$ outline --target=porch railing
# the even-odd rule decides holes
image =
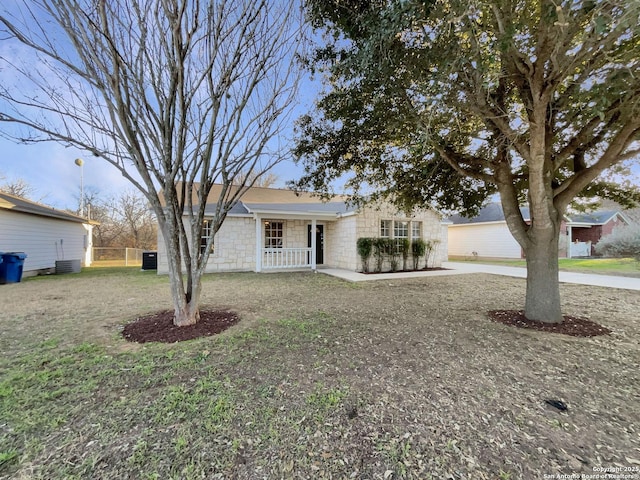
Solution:
[[[275,269],[298,268],[311,267],[311,248],[264,248],[262,258],[262,269]]]

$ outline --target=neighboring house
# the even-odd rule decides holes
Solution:
[[[91,255],[93,222],[78,216],[54,209],[4,192],[0,192],[0,252],[23,252],[27,254],[23,269],[23,276],[31,276],[55,271],[55,260],[81,260],[82,266],[89,266],[91,262]]]
[[[438,266],[447,258],[447,234],[446,227],[437,213],[430,210],[417,210],[410,217],[385,204],[357,209],[349,205],[346,197],[337,197],[332,201],[324,202],[308,193],[297,194],[290,190],[257,187],[253,187],[244,194],[240,201],[229,213],[214,240],[214,249],[208,261],[206,272],[235,271],[253,271],[257,272],[275,270],[326,267],[357,270],[361,268],[356,246],[357,239],[361,237],[420,238],[440,241],[434,260],[434,264]],[[159,230],[158,239],[158,274],[167,274],[168,268],[164,238]],[[218,198],[220,186],[215,185],[209,198]],[[206,223],[202,240],[204,245],[209,234]],[[205,211],[213,211],[215,204],[210,204]]]
[[[566,216],[567,221],[563,223],[561,231],[561,239],[563,234],[568,241],[565,245],[570,245],[568,256],[566,246],[563,253],[570,258],[581,256],[591,256],[595,255],[595,245],[599,242],[601,238],[612,233],[616,227],[630,225],[630,219],[623,213],[619,211],[609,210],[602,210],[589,213],[579,214],[573,214]],[[586,250],[580,251],[580,244],[586,244]]]
[[[459,215],[450,218],[451,223],[448,228],[448,256],[480,257],[489,258],[524,258],[523,251],[508,229],[500,203],[491,203],[482,209],[476,217],[470,219]],[[591,256],[595,254],[594,246],[603,236],[612,232],[615,227],[629,224],[629,219],[622,213],[618,211],[607,210],[594,212],[586,214],[574,214],[566,215],[561,225],[559,240],[559,256],[572,258]],[[526,206],[520,208],[525,221],[530,222],[529,210]]]
[[[608,199],[601,200],[601,209],[604,210],[621,211],[625,217],[632,224],[640,225],[640,206],[632,208],[625,208],[616,202]]]

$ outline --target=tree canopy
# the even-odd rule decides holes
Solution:
[[[531,185],[530,167],[538,160],[530,142],[543,141],[544,167],[553,199],[563,208],[577,196],[603,195],[627,205],[640,199],[637,191],[601,176],[607,169],[626,167],[620,163],[638,155],[640,77],[634,73],[638,68],[638,2],[606,1],[553,2],[549,1],[439,2],[383,1],[310,2],[310,15],[315,27],[326,30],[328,43],[317,49],[309,65],[328,74],[330,89],[318,102],[318,112],[300,120],[297,154],[303,159],[307,173],[297,184],[325,191],[329,181],[349,172],[351,189],[370,184],[377,195],[390,195],[402,205],[428,203],[449,210],[472,212],[502,184],[513,185],[519,202],[525,201]]]
[[[347,187],[367,194],[368,200],[386,196],[401,206],[429,205],[473,214],[491,194],[499,193],[509,229],[526,253],[528,265],[527,318],[554,321],[561,319],[557,273],[558,229],[568,205],[578,197],[604,196],[628,205],[640,199],[637,187],[610,182],[611,174],[620,173],[640,154],[640,17],[640,3],[636,0],[476,0],[437,0],[432,2],[415,0],[324,1],[310,0],[307,9],[315,27],[323,31],[326,42],[318,47],[308,65],[326,74],[328,90],[319,100],[317,112],[300,119],[297,153],[305,166],[305,174],[296,185],[326,191],[331,181],[348,174]],[[528,202],[531,220],[523,219],[519,206]]]

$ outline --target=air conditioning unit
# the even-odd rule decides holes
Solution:
[[[55,270],[56,274],[75,273],[81,273],[81,262],[80,258],[75,260],[57,260],[55,263]]]

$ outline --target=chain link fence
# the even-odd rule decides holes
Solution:
[[[92,247],[92,266],[100,267],[113,266],[141,266],[143,249],[123,247]]]

